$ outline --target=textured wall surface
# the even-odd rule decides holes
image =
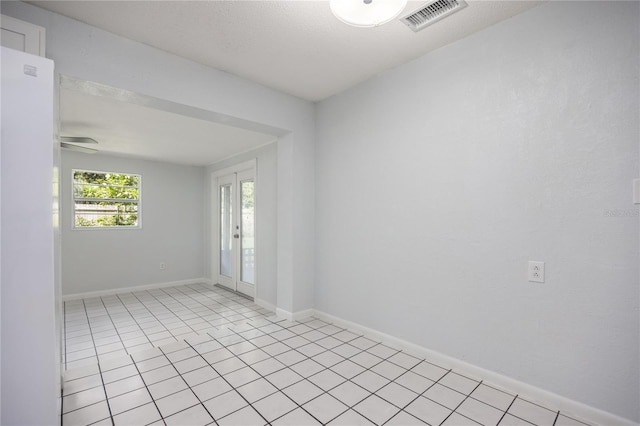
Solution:
[[[63,150],[62,160],[61,205],[62,233],[62,273],[63,295],[106,290],[200,278],[204,276],[202,254],[205,237],[203,230],[203,192],[204,168],[132,159],[96,154],[89,155]],[[73,229],[72,169],[141,174],[141,229],[101,229],[97,230]],[[160,262],[165,262],[165,269],[160,269]]]
[[[216,112],[277,129],[276,196],[277,307],[293,312],[315,306],[329,313],[628,418],[639,421],[639,219],[630,194],[631,179],[638,177],[638,13],[638,2],[550,2],[389,72],[319,104],[314,105],[20,2],[3,2],[1,12],[47,27],[47,49],[60,73]],[[527,260],[546,261],[547,283],[537,285],[526,281]]]
[[[81,80],[95,82],[201,109],[253,124],[254,129],[270,128],[279,136],[277,154],[277,241],[278,307],[291,312],[310,308],[313,302],[314,232],[314,121],[315,107],[312,103],[284,94],[222,71],[212,69],[48,11],[20,2],[2,2],[2,13],[46,28],[47,56],[55,61],[57,73]]]
[[[553,2],[541,6],[389,72],[319,104],[316,158],[317,222],[316,307],[321,310],[624,417],[639,420],[639,209],[631,203],[631,182],[639,173],[638,2]],[[546,261],[546,283],[527,282],[527,261]]]

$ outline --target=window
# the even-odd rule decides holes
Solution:
[[[74,228],[78,229],[87,228],[140,228],[139,208],[141,175],[118,173],[89,171],[83,170],[73,170],[74,218]]]

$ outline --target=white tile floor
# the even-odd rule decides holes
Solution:
[[[219,288],[200,284],[75,301],[65,302],[66,368],[63,397],[63,426],[80,425],[309,425],[327,424],[336,425],[582,425],[586,424],[557,411],[534,404],[525,397],[507,392],[475,378],[470,378],[331,324],[312,318],[298,322],[283,321],[245,298]]]

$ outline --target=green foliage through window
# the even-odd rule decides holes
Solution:
[[[75,227],[79,228],[88,227],[137,227],[139,223],[139,213],[140,175],[78,170],[73,170],[73,186],[75,210]]]

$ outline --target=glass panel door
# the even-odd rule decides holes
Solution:
[[[240,276],[240,280],[249,284],[255,284],[255,237],[254,214],[254,182],[252,178],[251,180],[245,180],[240,182],[241,192],[241,204],[242,208],[240,229],[241,231],[241,259],[240,263],[241,267]]]
[[[224,184],[219,187],[220,203],[220,274],[229,277],[233,277],[233,254],[232,250],[233,246],[233,224],[232,215],[233,211],[232,204],[232,184]]]
[[[235,291],[235,271],[234,232],[235,226],[234,215],[234,196],[235,176],[232,175],[219,178],[217,183],[218,221],[218,247],[219,259],[217,260],[218,266],[218,283]]]
[[[218,204],[218,251],[219,255],[218,264],[218,283],[235,291],[254,297],[256,280],[255,223],[255,184],[254,171],[250,170],[221,177],[217,180]]]

